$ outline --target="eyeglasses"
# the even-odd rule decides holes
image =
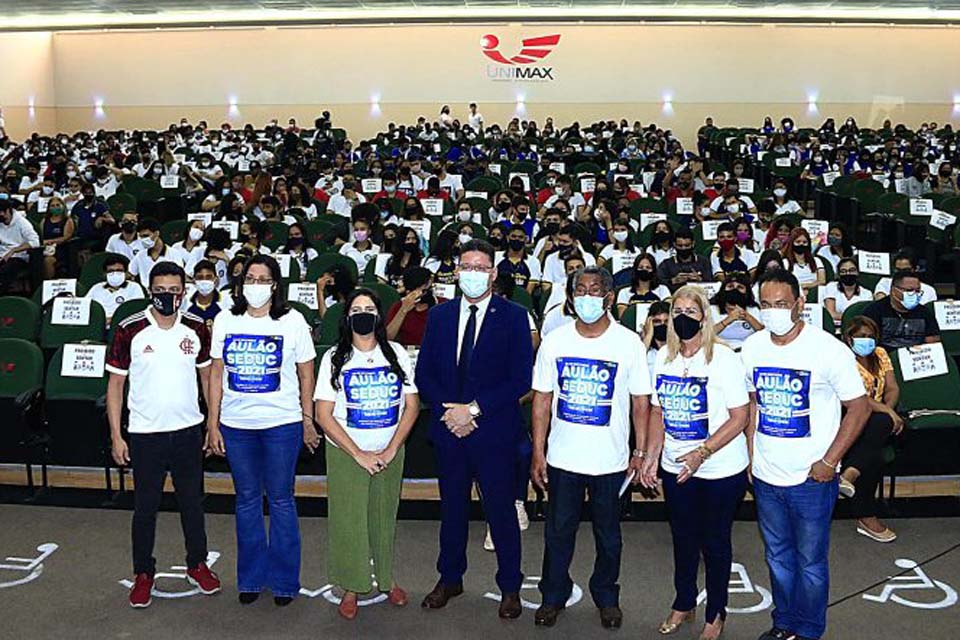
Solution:
[[[492,271],[492,267],[484,265],[472,264],[465,264],[461,263],[459,267],[460,271],[467,272],[471,272],[488,273]]]
[[[244,279],[244,284],[260,284],[269,285],[274,283],[273,278],[254,278],[249,276]]]
[[[179,295],[183,292],[182,288],[178,286],[168,288],[162,287],[155,287],[151,288],[151,294],[157,294],[170,293],[175,295]]]
[[[685,308],[676,306],[672,309],[672,313],[674,317],[681,315],[685,315],[689,317],[696,318],[700,316],[701,314],[699,307],[687,307]]]

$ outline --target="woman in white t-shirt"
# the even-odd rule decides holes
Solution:
[[[630,227],[628,221],[621,218],[614,221],[611,242],[602,249],[597,260],[598,266],[605,267],[612,275],[616,275],[619,271],[630,268],[637,257],[642,253],[634,244],[630,236]]]
[[[193,272],[193,267],[199,260],[203,259],[206,245],[203,241],[205,231],[204,222],[201,220],[194,220],[189,222],[183,239],[171,245],[170,250],[173,254],[177,255],[179,260],[183,265],[188,274]]]
[[[830,224],[827,237],[827,244],[822,246],[817,250],[816,255],[820,258],[830,263],[835,273],[837,272],[839,263],[842,258],[848,258],[855,255],[856,249],[852,244],[843,224],[839,222],[835,222]]]
[[[660,634],[673,634],[685,623],[693,621],[698,595],[697,577],[701,553],[706,563],[707,618],[699,638],[718,638],[725,624],[729,574],[732,557],[731,532],[736,508],[746,489],[749,458],[744,430],[747,424],[749,399],[745,379],[745,371],[739,357],[717,338],[707,299],[700,288],[686,285],[674,293],[666,346],[659,351],[653,374],[654,389],[641,482],[649,488],[656,487],[658,465],[662,472],[664,493],[668,508],[674,545],[676,597],[670,614],[660,627]]]
[[[637,257],[634,262],[630,285],[619,290],[616,301],[620,316],[624,313],[629,305],[634,303],[653,302],[666,299],[670,297],[669,289],[664,285],[660,284],[657,275],[657,263],[651,254],[644,254]]]
[[[327,488],[328,496],[328,580],[345,591],[338,610],[344,618],[354,619],[358,611],[358,594],[372,591],[371,559],[378,589],[388,592],[388,600],[397,607],[407,604],[407,594],[393,579],[393,550],[404,460],[404,443],[418,417],[419,403],[410,357],[402,346],[387,339],[383,313],[378,297],[368,289],[356,289],[345,301],[346,314],[341,318],[338,344],[323,356],[319,370],[315,395],[317,419],[326,435]]]
[[[781,249],[784,256],[784,267],[796,277],[805,295],[808,289],[826,284],[826,272],[821,258],[814,256],[812,252],[812,243],[809,233],[801,227],[796,227],[790,233],[790,238],[786,246]]]
[[[264,588],[269,588],[278,607],[287,605],[298,595],[301,546],[294,490],[296,463],[302,445],[314,452],[320,439],[313,422],[314,359],[315,351],[310,330],[302,315],[287,306],[282,297],[280,267],[272,257],[257,254],[245,262],[241,276],[242,288],[231,309],[219,313],[213,324],[211,353],[212,359],[208,421],[208,449],[228,459],[236,493],[237,581],[241,604],[253,603]],[[269,506],[271,531],[266,536],[262,503],[265,492]]]
[[[843,258],[837,264],[837,281],[828,283],[825,287],[823,293],[823,304],[835,321],[840,322],[844,312],[848,307],[857,302],[873,300],[873,292],[869,289],[860,285],[858,281],[859,273],[857,261],[852,258]]]
[[[793,199],[789,196],[786,183],[781,180],[776,180],[773,185],[773,190],[771,199],[775,208],[775,216],[787,214],[794,214],[804,216],[804,211],[797,201]]]
[[[312,245],[309,239],[309,235],[304,225],[298,222],[289,225],[287,240],[285,244],[278,249],[277,253],[290,255],[292,261],[296,261],[299,271],[300,280],[305,280],[310,261],[318,257],[319,253]]]
[[[717,335],[734,350],[739,350],[744,340],[764,328],[758,318],[759,308],[752,289],[750,276],[746,274],[730,274],[725,279],[712,300],[712,313]]]

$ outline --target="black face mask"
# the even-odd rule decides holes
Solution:
[[[652,235],[652,242],[656,245],[660,245],[660,244],[668,242],[670,237],[668,233],[662,232],[657,232]]]
[[[809,245],[799,244],[793,244],[792,246],[794,252],[800,254],[806,254],[809,250]]]
[[[413,253],[419,249],[419,243],[414,241],[415,242],[405,242],[403,245],[403,250],[409,253]]]
[[[560,227],[559,223],[553,222],[547,222],[544,227],[545,232],[549,235],[554,235],[558,232]]]
[[[857,284],[858,279],[858,275],[854,274],[843,274],[838,277],[838,281],[845,286],[853,286]]]
[[[653,280],[654,274],[652,271],[646,270],[637,270],[636,275],[637,279],[644,282],[648,282]]]
[[[416,214],[419,212],[419,208],[415,206],[407,206],[409,207],[405,207],[405,211],[409,214]]]
[[[506,211],[510,208],[510,201],[497,201],[494,207],[497,212],[502,213]]]
[[[492,245],[496,249],[502,249],[505,245],[505,241],[502,237],[490,236],[488,239],[488,243]]]
[[[566,246],[560,245],[558,247],[558,253],[561,258],[564,259],[570,255],[575,248],[571,245]]]
[[[667,334],[668,328],[666,324],[661,324],[653,326],[653,337],[655,341],[660,342],[666,342],[667,338]]]
[[[692,318],[684,314],[680,314],[673,318],[673,325],[678,337],[682,340],[688,340],[697,335],[701,328],[701,321]]]
[[[523,249],[525,245],[525,241],[521,239],[509,239],[508,242],[509,249],[513,251],[519,251]]]
[[[180,304],[179,295],[167,292],[161,293],[154,293],[151,298],[153,306],[162,316],[170,316],[175,313]]]
[[[131,221],[121,223],[121,228],[123,232],[128,234],[136,232],[136,223]]]
[[[351,314],[349,323],[353,332],[359,335],[365,336],[374,332],[378,317],[376,313],[363,312]]]
[[[288,241],[289,246],[294,248],[302,246],[304,242],[304,237],[296,237],[294,238],[289,238]]]
[[[724,290],[724,299],[726,303],[731,304],[738,307],[745,308],[748,302],[747,294],[738,289]]]
[[[677,257],[685,261],[689,259],[693,256],[693,248],[677,248],[676,251]]]

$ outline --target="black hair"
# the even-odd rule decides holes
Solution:
[[[294,222],[288,226],[288,238],[282,250],[282,253],[288,253],[292,250],[291,240],[289,236],[289,230],[295,227],[299,229],[301,233],[302,242],[301,246],[304,252],[313,247],[309,238],[309,233],[305,225],[299,222]]]
[[[760,255],[754,275],[754,283],[759,283],[759,281],[768,270],[767,265],[772,262],[776,262],[782,266],[783,255],[778,250],[772,249],[767,249]]]
[[[663,314],[669,314],[671,309],[671,303],[666,300],[659,300],[651,304],[648,310],[648,316],[651,316]]]
[[[107,267],[120,264],[126,269],[129,265],[129,260],[125,255],[114,253],[108,253],[105,257],[102,266],[104,271],[106,271]]]
[[[460,257],[469,252],[479,252],[483,253],[489,257],[492,266],[495,264],[495,251],[493,246],[487,241],[479,239],[474,239],[461,246],[460,251]]]
[[[726,274],[719,289],[710,301],[711,304],[718,306],[721,312],[725,312],[725,305],[727,301],[727,297],[726,288],[728,284],[733,283],[742,284],[746,289],[746,302],[745,307],[754,307],[758,305],[753,293],[751,279],[748,273],[737,272]]]
[[[160,225],[158,221],[154,218],[147,217],[143,219],[138,222],[137,227],[137,231],[147,230],[151,232],[155,232],[160,230]]]
[[[417,235],[418,241],[416,248],[411,252],[408,261],[408,266],[420,265],[423,261],[423,257],[419,242],[420,237],[416,230],[410,227],[398,227],[396,230],[396,235],[392,244],[392,254],[387,263],[385,269],[385,273],[390,276],[401,276],[403,272],[404,268],[402,264],[402,259],[405,252],[405,238],[411,232]]]
[[[648,253],[641,253],[634,260],[631,271],[630,291],[634,292],[639,282],[637,274],[640,262],[646,260],[653,264],[653,277],[649,284],[651,292],[658,288],[660,284],[657,275],[657,263],[655,257]]]
[[[916,271],[912,270],[900,270],[895,272],[892,278],[891,282],[892,286],[896,286],[899,287],[903,280],[909,278],[915,278],[919,280],[919,275]]]
[[[418,265],[414,265],[409,267],[403,271],[402,279],[405,291],[408,293],[428,283],[433,274],[429,269]]]
[[[795,299],[800,297],[801,292],[799,283],[797,278],[792,272],[785,269],[767,270],[758,281],[758,291],[761,290],[763,285],[767,283],[785,284],[789,286]]]
[[[439,233],[434,243],[434,245],[429,257],[434,258],[442,262],[452,260],[455,252],[455,245],[458,240],[458,234],[450,229],[445,229]]]
[[[151,270],[149,276],[149,283],[151,288],[156,277],[169,276],[175,276],[180,278],[182,287],[186,287],[186,275],[184,270],[179,264],[164,260],[155,264]]]
[[[385,320],[381,302],[376,293],[366,288],[358,288],[348,294],[344,302],[344,312],[339,321],[339,338],[331,357],[331,385],[336,391],[341,388],[339,378],[343,367],[350,358],[353,352],[353,331],[350,325],[349,308],[358,297],[365,296],[372,300],[377,309],[377,319],[374,330],[374,336],[384,356],[388,361],[390,371],[396,375],[402,383],[407,383],[407,377],[400,365],[396,354],[386,335]]]
[[[251,266],[260,265],[267,267],[270,272],[273,283],[273,289],[271,298],[269,315],[271,319],[276,320],[289,312],[290,308],[284,299],[281,291],[282,277],[279,265],[273,257],[263,254],[258,254],[246,260],[238,282],[236,283],[234,301],[231,311],[234,315],[243,315],[248,310],[248,304],[243,292],[242,286]]]
[[[206,270],[212,272],[216,275],[216,269],[215,264],[211,261],[207,259],[201,259],[194,265],[193,272],[195,276],[198,271]]]

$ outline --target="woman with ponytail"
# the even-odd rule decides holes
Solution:
[[[387,339],[383,310],[376,294],[367,289],[356,289],[344,301],[346,311],[341,320],[338,344],[324,355],[318,373],[315,414],[326,436],[326,453],[328,484],[328,579],[344,591],[338,612],[346,619],[354,619],[358,612],[358,595],[372,592],[371,561],[378,591],[387,591],[389,601],[397,607],[407,604],[407,595],[393,579],[393,549],[404,459],[404,443],[419,414],[419,401],[410,359],[404,347]]]

